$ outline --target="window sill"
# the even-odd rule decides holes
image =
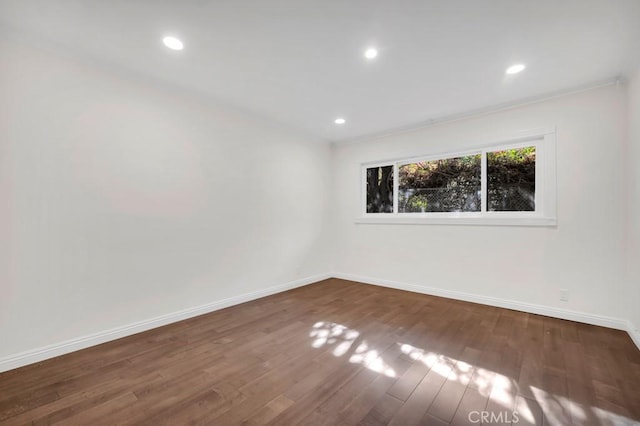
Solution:
[[[535,227],[557,227],[557,219],[544,217],[436,217],[395,217],[359,217],[355,219],[355,224],[383,224],[406,225],[444,225],[489,226],[512,226]]]

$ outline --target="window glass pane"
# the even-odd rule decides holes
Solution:
[[[481,210],[480,196],[481,188],[481,154],[407,164],[399,166],[399,213],[418,212],[473,212]]]
[[[393,213],[393,181],[394,175],[393,170],[393,166],[388,166],[367,168],[367,213]]]
[[[536,153],[535,146],[522,148],[502,150],[487,153],[487,211],[535,211],[535,173]]]

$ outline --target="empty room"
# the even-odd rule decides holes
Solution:
[[[0,0],[0,425],[57,424],[80,425],[640,425],[640,0],[107,0]]]

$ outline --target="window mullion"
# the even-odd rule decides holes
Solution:
[[[399,176],[398,163],[394,163],[393,167],[394,171],[394,175],[393,182],[394,180],[393,193],[393,208],[394,214],[398,214],[399,210],[399,201],[398,203],[399,197]]]
[[[481,213],[486,213],[487,209],[487,151],[483,150],[481,154],[481,197],[480,195],[481,201]]]

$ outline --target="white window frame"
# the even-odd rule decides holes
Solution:
[[[527,226],[557,226],[556,206],[556,136],[554,131],[539,132],[467,149],[428,155],[409,157],[391,160],[361,163],[361,194],[360,213],[356,219],[356,223],[385,224],[447,224],[470,225]],[[398,212],[399,198],[399,165],[451,158],[481,154],[481,212],[444,212],[402,213]],[[487,166],[486,157],[488,152],[527,147],[534,146],[536,150],[535,191],[535,211],[487,211],[486,187],[487,183]],[[393,166],[394,179],[393,198],[393,213],[367,213],[367,185],[366,176],[367,168]]]

